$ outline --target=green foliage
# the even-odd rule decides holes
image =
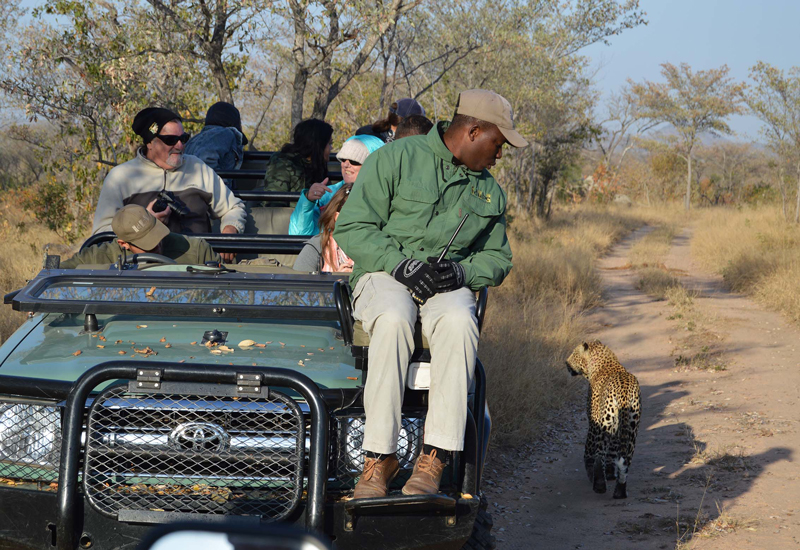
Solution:
[[[638,104],[641,116],[652,121],[670,124],[678,135],[664,137],[687,162],[685,206],[687,210],[690,206],[692,191],[692,165],[694,150],[702,134],[706,133],[712,135],[733,134],[725,119],[731,115],[743,112],[740,105],[743,85],[735,83],[728,76],[729,68],[725,65],[717,69],[693,72],[688,64],[683,63],[678,66],[664,62],[661,72],[666,81],[662,83],[649,82],[637,83],[630,81],[631,92]]]
[[[71,229],[75,220],[68,208],[69,187],[66,183],[53,178],[34,187],[26,189],[22,195],[22,207],[34,214],[38,220],[69,242],[75,242]]]

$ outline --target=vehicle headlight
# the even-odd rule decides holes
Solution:
[[[0,469],[5,477],[27,477],[32,474],[29,468],[19,468],[10,463],[57,469],[59,463],[61,431],[59,410],[55,407],[29,404],[7,404],[0,404],[0,463]]]
[[[364,433],[364,418],[360,417],[340,418],[339,440],[340,444],[340,467],[352,475],[359,475],[363,469],[364,452],[362,448]],[[413,469],[413,464],[421,449],[424,423],[424,418],[407,418],[403,417],[401,428],[398,438],[398,446],[396,455],[402,469]]]

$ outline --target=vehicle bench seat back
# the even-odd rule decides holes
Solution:
[[[245,234],[264,234],[287,235],[289,231],[290,218],[295,208],[290,207],[264,206],[258,206],[252,207],[246,202],[247,219],[245,225]]]
[[[278,235],[287,235],[289,230],[290,218],[295,208],[289,207],[267,206],[250,206],[249,202],[245,201],[247,216],[245,224],[245,234]],[[293,254],[258,254],[258,258],[275,260],[280,265],[290,267],[294,264],[297,256]],[[256,255],[240,255],[240,259],[255,259]]]

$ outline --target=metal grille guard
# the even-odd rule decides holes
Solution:
[[[82,427],[87,399],[98,385],[111,380],[137,380],[137,372],[143,366],[141,361],[122,360],[103,363],[88,370],[74,383],[67,398],[63,415],[62,448],[59,470],[57,537],[57,548],[65,550],[74,548],[79,475]],[[259,374],[264,385],[289,388],[301,394],[309,406],[311,433],[307,477],[306,528],[322,533],[324,522],[324,502],[327,478],[329,419],[328,410],[318,386],[307,376],[290,370],[264,367],[247,367],[247,374]],[[223,368],[217,365],[148,362],[147,367],[160,369],[161,380],[165,382],[192,382],[237,385],[237,373],[235,368]]]

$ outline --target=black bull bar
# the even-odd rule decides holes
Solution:
[[[78,481],[82,427],[87,400],[98,385],[111,380],[136,381],[138,369],[159,369],[163,382],[192,382],[237,385],[237,374],[259,374],[264,386],[290,388],[303,396],[309,407],[311,427],[307,493],[305,516],[306,529],[323,532],[327,468],[329,425],[328,408],[317,385],[308,376],[286,369],[259,367],[223,368],[217,365],[201,364],[187,365],[169,362],[147,362],[128,360],[104,362],[88,370],[72,385],[67,394],[62,423],[62,439],[57,496],[56,547],[60,550],[74,549],[76,545],[76,516],[78,493]],[[12,376],[0,376],[0,393],[37,397],[63,398],[64,383]]]

